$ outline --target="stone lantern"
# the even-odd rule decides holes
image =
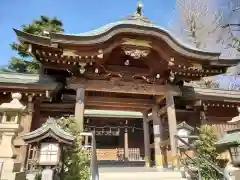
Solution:
[[[231,159],[225,168],[224,172],[226,177],[232,178],[236,177],[240,177],[240,128],[238,128],[228,131],[226,131],[222,138],[218,140],[219,141],[215,144],[218,150],[223,152],[227,150],[228,150]],[[239,124],[240,122],[240,108],[238,107],[239,116],[233,117],[231,121],[228,122],[234,124]]]
[[[43,126],[33,131],[23,135],[23,139],[27,144],[36,145],[39,151],[38,156],[36,160],[38,165],[42,167],[44,169],[42,173],[42,179],[49,179],[49,180],[53,179],[53,177],[54,173],[53,168],[57,167],[59,163],[61,150],[64,146],[73,144],[75,140],[75,137],[69,133],[60,128],[57,124],[54,118],[49,118]]]
[[[224,135],[216,144],[217,148],[222,151],[228,150],[231,157],[232,162],[234,166],[240,166],[240,129],[236,129],[228,131],[224,134]]]
[[[229,151],[233,165],[236,166],[240,166],[240,128],[236,128],[238,129],[231,130],[226,132],[224,136],[216,143],[217,146],[226,149],[226,148],[230,150]],[[227,123],[235,124],[239,124],[240,122],[240,107],[237,108],[239,115],[235,117],[234,117]]]
[[[3,114],[2,121],[1,119],[0,126],[0,133],[2,137],[0,144],[0,153],[1,171],[2,173],[0,178],[2,179],[6,179],[11,180],[20,179],[24,178],[25,174],[22,172],[20,172],[21,166],[21,162],[16,162],[16,157],[15,150],[13,144],[14,137],[15,137],[20,128],[19,122],[21,117],[21,113],[23,113],[27,107],[20,103],[22,96],[20,93],[13,93],[12,96],[12,101],[9,103],[4,103],[0,105],[0,110]]]
[[[187,137],[191,135],[190,134],[194,131],[194,128],[189,125],[184,121],[185,122],[183,122],[179,124],[178,123],[177,130],[177,134],[179,137],[183,137],[181,138],[188,143],[189,143],[189,138]],[[178,142],[177,141],[179,147],[184,146],[185,146],[179,139]]]

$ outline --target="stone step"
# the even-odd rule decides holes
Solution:
[[[184,180],[184,179],[179,171],[174,171],[171,169],[158,169],[154,168],[136,167],[113,167],[111,168],[99,168],[99,179],[102,180],[148,180]]]
[[[104,167],[143,167],[145,166],[145,162],[143,161],[122,161],[106,160],[100,160],[102,161],[98,161],[98,167],[101,167],[99,168]]]
[[[101,172],[103,173],[99,173],[99,179],[102,180],[139,180],[185,180],[185,179],[181,177],[181,173],[179,172],[103,172],[105,173]]]
[[[169,168],[170,169],[165,168],[159,169],[154,168],[138,167],[121,167],[115,166],[109,167],[110,166],[106,167],[99,167],[99,171],[100,173],[103,172],[101,173],[110,172],[173,172],[173,169]]]

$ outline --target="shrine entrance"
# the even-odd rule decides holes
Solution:
[[[85,131],[95,131],[97,153],[98,161],[144,161],[144,142],[140,140],[143,139],[144,134],[143,133],[142,119],[130,117],[121,118],[113,117],[85,117],[85,121],[84,128]]]
[[[28,53],[38,60],[42,65],[44,75],[52,78],[57,84],[56,88],[52,91],[47,93],[47,97],[41,105],[41,109],[48,111],[53,109],[57,111],[58,115],[63,113],[74,114],[80,132],[84,131],[85,127],[90,126],[86,120],[85,110],[95,110],[108,111],[108,116],[111,115],[112,120],[119,131],[113,130],[111,120],[101,120],[102,116],[96,116],[94,125],[99,137],[96,138],[100,149],[110,147],[123,148],[125,158],[121,158],[115,151],[109,159],[131,159],[130,150],[132,144],[137,143],[136,147],[140,149],[136,159],[142,159],[144,155],[145,166],[150,167],[151,148],[154,148],[154,165],[158,167],[163,167],[163,156],[162,149],[170,149],[165,146],[171,146],[168,161],[175,167],[177,163],[177,145],[175,139],[175,135],[177,132],[177,120],[175,107],[185,109],[190,106],[196,106],[179,98],[178,100],[179,104],[175,104],[177,96],[183,95],[181,89],[186,82],[198,80],[206,76],[212,76],[223,73],[226,69],[227,61],[219,60],[220,53],[214,53],[206,52],[187,46],[176,39],[167,31],[157,26],[144,16],[141,10],[142,6],[138,6],[137,11],[132,15],[127,17],[120,21],[109,24],[95,31],[74,35],[49,32],[49,37],[42,37],[29,34],[15,29],[19,39],[28,45]],[[129,124],[131,121],[128,116],[123,117],[124,112],[137,112],[142,114],[137,119],[135,125],[143,129],[139,135],[137,130],[132,131]],[[116,112],[112,116],[110,111],[117,111],[121,111],[121,119]],[[131,141],[130,131],[136,139]],[[120,122],[124,123],[120,125],[116,125]],[[102,127],[107,128],[106,132]],[[150,139],[150,134],[154,135]]]

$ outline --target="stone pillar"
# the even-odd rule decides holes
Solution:
[[[20,113],[21,113],[27,108],[21,104],[20,100],[22,97],[20,93],[14,93],[12,94],[12,98],[13,100],[9,103],[4,103],[0,105],[0,109],[3,113],[3,117],[1,122],[0,125],[0,132],[2,136],[2,139],[0,143],[0,161],[3,162],[2,170],[1,179],[14,180],[21,179],[25,179],[25,175],[21,170],[21,162],[17,162],[15,158],[16,154],[14,153],[16,152],[14,146],[13,141],[15,136],[19,130],[20,128]]]
[[[160,148],[161,142],[161,134],[162,128],[159,116],[158,115],[158,111],[159,109],[157,105],[154,105],[152,108],[153,127],[154,136],[154,140],[155,156],[155,165],[157,168],[161,168],[163,167],[162,160],[163,162],[163,158],[161,152],[161,146]]]
[[[169,93],[166,97],[167,115],[168,115],[169,133],[171,149],[172,159],[172,163],[173,167],[177,167],[177,142],[175,138],[175,136],[177,133],[177,127],[176,114],[175,110],[174,97],[170,94]]]
[[[147,113],[143,113],[143,122],[144,138],[144,145],[145,161],[145,165],[146,167],[150,167],[150,141],[149,130],[148,115]]]
[[[128,146],[128,131],[127,122],[128,124],[127,120],[125,124],[124,139],[124,159],[127,160],[129,159]]]
[[[84,130],[84,106],[85,92],[84,88],[78,88],[76,91],[76,96],[75,113],[75,119],[80,133],[81,132]]]

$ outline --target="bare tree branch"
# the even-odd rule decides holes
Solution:
[[[176,0],[176,20],[171,23],[170,28],[179,36],[184,40],[190,43],[196,47],[196,48],[212,50],[214,48],[219,47],[223,47],[223,42],[229,35],[227,31],[223,30],[223,18],[225,14],[219,11],[219,5],[215,2],[218,0]],[[240,0],[236,0],[236,1],[240,1]]]

